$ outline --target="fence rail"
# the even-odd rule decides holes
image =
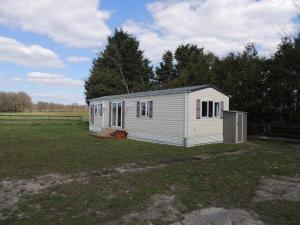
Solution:
[[[78,121],[83,121],[83,116],[79,115],[78,116],[72,115],[28,115],[6,114],[0,114],[0,120],[59,120]]]
[[[251,131],[251,134],[254,135],[261,135],[269,137],[280,137],[285,138],[300,139],[300,127],[297,123],[297,125],[293,124],[289,125],[275,124],[262,124],[257,126],[256,125],[255,129]]]

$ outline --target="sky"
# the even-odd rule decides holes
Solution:
[[[296,34],[300,25],[299,12],[300,0],[63,0],[1,0],[0,9],[0,91],[25,91],[31,96],[34,102],[41,101],[48,101],[66,104],[74,103],[85,104],[83,81],[88,77],[92,61],[105,46],[107,37],[113,33],[115,28],[122,28],[137,37],[146,57],[150,59],[154,66],[158,64],[164,51],[169,50],[174,51],[178,45],[188,43],[197,45],[222,57],[230,52],[242,51],[245,45],[250,42],[254,42],[262,55],[268,56],[275,52],[280,39],[286,34]]]

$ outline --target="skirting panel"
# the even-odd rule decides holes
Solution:
[[[193,136],[188,138],[188,147],[192,147],[193,146],[205,144],[212,143],[223,143],[223,134],[209,134],[211,135]]]
[[[128,131],[128,137],[129,139],[145,141],[157,143],[173,145],[179,146],[183,146],[183,137],[174,137],[163,135],[151,134],[147,133],[135,132]]]

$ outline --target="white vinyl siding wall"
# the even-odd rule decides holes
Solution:
[[[102,126],[103,120],[101,116],[95,115],[94,124],[89,126],[91,131],[101,131],[109,127],[109,102],[120,102],[125,101],[125,128],[128,132],[128,138],[139,140],[149,141],[168,144],[179,145],[179,146],[183,145],[184,133],[184,94],[174,94],[150,96],[129,98],[116,98],[103,101],[103,104],[104,126]],[[137,117],[137,102],[144,102],[153,101],[153,105],[152,118],[143,116]],[[91,101],[90,104],[100,104],[102,101]]]
[[[128,132],[128,138],[146,140],[177,145],[183,145],[184,131],[184,94],[169,94],[167,95],[163,95],[140,97],[131,98],[125,99],[125,128]],[[153,114],[152,118],[146,117],[141,116],[137,118],[136,113],[136,105],[139,100],[140,102],[147,101],[153,101]]]
[[[201,113],[202,111],[202,101],[210,101],[219,102],[224,101],[224,110],[229,110],[229,97],[216,90],[212,88],[207,88],[202,90],[196,91],[188,94],[188,123],[187,136],[188,134],[187,145],[192,146],[206,143],[210,143],[223,142],[223,120],[219,117],[208,117],[196,119],[196,103],[197,99],[201,99]]]

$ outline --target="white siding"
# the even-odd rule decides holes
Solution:
[[[169,144],[178,145],[183,145],[184,131],[184,94],[168,94],[170,95],[147,96],[122,99],[115,99],[108,101],[104,101],[103,114],[104,112],[104,126],[102,126],[102,117],[96,115],[94,125],[90,125],[89,127],[91,131],[100,131],[104,128],[109,127],[109,101],[118,102],[125,101],[125,128],[128,132],[128,138]],[[137,117],[136,114],[137,101],[149,101],[153,101],[153,118],[143,117]],[[101,101],[91,101],[91,104],[99,104]]]
[[[149,96],[138,98],[130,98],[125,101],[125,127],[128,131],[128,137],[134,139],[140,139],[156,141],[156,142],[172,144],[177,145],[183,145],[184,131],[184,94],[176,94],[170,95]],[[139,117],[138,119],[136,116],[136,105],[138,101],[150,101],[151,99],[153,102],[153,118]]]
[[[223,119],[219,118],[204,118],[196,119],[196,103],[197,99],[201,99],[201,101],[214,101],[219,102],[224,101],[224,110],[229,110],[229,97],[216,90],[212,88],[208,88],[202,90],[196,91],[189,94],[188,101],[188,138],[187,143],[188,141],[188,146],[192,146],[200,144],[209,143],[223,142]]]

